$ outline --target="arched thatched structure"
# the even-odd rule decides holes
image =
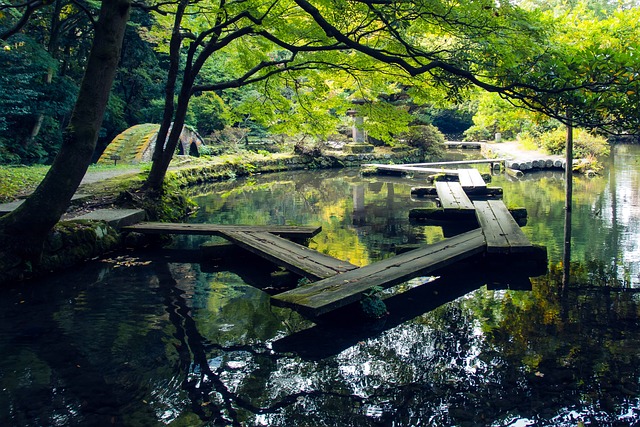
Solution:
[[[115,137],[107,147],[99,159],[97,163],[106,163],[113,162],[116,158],[118,162],[127,163],[138,163],[151,161],[160,125],[156,124],[140,124],[132,127],[124,131]],[[193,130],[183,127],[177,154],[184,155],[199,156],[199,152],[203,142],[202,138]]]

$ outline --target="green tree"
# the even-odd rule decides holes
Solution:
[[[326,101],[331,93],[331,85],[321,81],[318,70],[329,69],[336,75],[343,73],[358,78],[366,71],[375,71],[383,77],[358,89],[366,93],[386,93],[382,82],[390,83],[392,75],[397,81],[408,82],[415,94],[436,87],[445,89],[450,99],[461,99],[473,86],[495,93],[514,103],[568,123],[566,111],[572,109],[571,123],[589,127],[604,126],[618,130],[634,129],[637,121],[636,105],[629,97],[637,93],[632,51],[637,45],[637,37],[633,36],[638,11],[632,11],[605,21],[580,21],[580,26],[537,10],[528,11],[507,3],[469,3],[452,5],[445,1],[417,2],[334,1],[329,3],[303,0],[273,3],[243,3],[242,9],[231,3],[192,3],[185,1],[158,8],[158,22],[163,34],[171,33],[171,38],[158,46],[167,46],[171,65],[165,100],[165,113],[147,186],[159,190],[173,152],[193,94],[204,91],[221,91],[259,82],[261,109],[296,117],[321,107],[312,99]],[[225,72],[204,81],[202,73],[208,61],[226,61]],[[395,111],[375,102],[368,102],[370,116],[386,116]],[[194,14],[217,17],[213,24],[195,18]],[[297,126],[313,126],[312,120],[298,120]],[[294,109],[289,101],[294,98],[300,100]]]

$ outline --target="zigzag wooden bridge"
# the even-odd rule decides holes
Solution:
[[[273,305],[289,307],[309,317],[318,317],[360,300],[365,292],[374,287],[388,288],[418,276],[428,275],[460,261],[481,254],[496,254],[503,257],[519,254],[539,253],[522,232],[502,201],[485,199],[490,192],[476,169],[456,170],[460,182],[436,182],[435,190],[444,211],[455,212],[465,211],[468,216],[476,218],[479,228],[360,268],[347,262],[320,253],[285,238],[300,240],[311,237],[321,231],[320,227],[268,226],[242,226],[203,224],[142,223],[125,227],[122,229],[144,233],[189,234],[218,235],[244,249],[307,278],[315,282],[272,296]]]

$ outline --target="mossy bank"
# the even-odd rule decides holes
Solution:
[[[313,157],[300,155],[246,156],[227,156],[210,160],[202,159],[177,159],[168,172],[165,180],[167,192],[151,200],[141,189],[144,182],[145,173],[119,176],[83,186],[79,190],[90,195],[83,203],[70,206],[68,213],[47,236],[41,256],[38,260],[27,260],[0,249],[0,285],[15,285],[26,279],[40,276],[65,269],[109,252],[140,244],[139,240],[133,239],[104,222],[99,221],[73,220],[73,215],[101,208],[136,208],[145,210],[147,219],[157,221],[180,221],[191,212],[194,207],[187,196],[187,189],[200,184],[231,179],[258,173],[265,173],[292,170],[337,168],[352,167],[371,162],[390,163],[421,162],[425,160],[420,150],[415,149],[396,152],[383,149],[368,153],[334,153]]]

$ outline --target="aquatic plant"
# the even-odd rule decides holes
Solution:
[[[375,286],[363,293],[363,297],[360,302],[362,310],[365,316],[371,318],[377,319],[382,317],[388,314],[387,308],[380,296],[380,294],[383,289],[379,286]]]

